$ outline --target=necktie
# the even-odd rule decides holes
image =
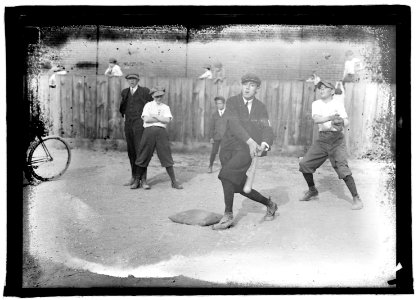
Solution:
[[[134,93],[134,91],[132,87],[131,89],[131,95],[135,94]]]
[[[249,113],[250,113],[249,102],[251,101],[246,101],[245,107],[246,105],[248,112]]]

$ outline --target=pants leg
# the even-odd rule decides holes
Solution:
[[[153,129],[156,133],[156,147],[157,155],[160,161],[162,167],[166,167],[164,168],[170,167],[174,165],[174,162],[172,157],[168,134],[165,128],[158,127],[158,128]]]
[[[218,153],[221,140],[214,140],[214,143],[212,145],[212,149],[210,157],[210,162],[209,166],[213,166],[214,161],[217,154]]]
[[[348,165],[347,158],[348,157],[347,153],[345,140],[344,135],[341,135],[336,142],[334,147],[331,150],[329,156],[330,161],[334,169],[338,175],[339,179],[342,179],[349,175],[352,175],[351,171]]]
[[[140,144],[139,149],[139,153],[134,163],[138,166],[143,168],[147,168],[150,161],[153,155],[156,145],[156,138],[155,133],[151,130],[149,130],[153,127],[149,127],[144,129],[142,138]]]
[[[133,122],[129,120],[126,120],[125,123],[124,129],[125,133],[125,137],[127,145],[127,150],[131,168],[131,173],[132,177],[135,177],[134,171],[135,165],[135,161],[136,155],[134,138],[133,129]]]
[[[311,147],[300,162],[299,163],[299,167],[300,165],[299,171],[303,173],[314,173],[318,167],[319,167],[324,163],[328,156],[328,153],[319,140],[317,140]]]
[[[230,181],[236,185],[240,185],[244,181],[245,183],[246,177],[246,173],[250,166],[252,160],[248,150],[247,149],[237,150],[229,150],[221,149],[220,155],[219,155],[222,167],[217,177],[221,180],[225,179]]]
[[[133,142],[134,148],[133,169],[133,173],[135,178],[139,178],[140,176],[139,168],[138,167],[135,163],[137,157],[139,156],[140,152],[140,147],[144,129],[143,124],[140,120],[136,120],[132,126],[133,136],[134,141]],[[146,177],[146,173],[145,171],[145,175]]]

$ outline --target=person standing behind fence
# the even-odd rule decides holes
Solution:
[[[150,94],[152,95],[153,101],[146,104],[143,110],[142,117],[144,121],[144,133],[141,141],[139,154],[135,162],[139,169],[141,175],[146,173],[147,168],[155,150],[156,150],[162,167],[165,167],[168,174],[170,176],[172,188],[179,189],[183,189],[182,185],[176,180],[173,166],[174,162],[172,157],[168,134],[166,128],[167,124],[173,119],[170,109],[168,105],[162,103],[162,99],[165,93],[165,88],[161,87],[155,87],[151,89]],[[143,180],[143,185],[144,189],[150,189],[150,186]]]
[[[359,81],[359,74],[358,72],[363,69],[362,63],[361,63],[360,59],[354,57],[354,55],[353,51],[349,50],[348,50],[345,55],[346,56],[346,60],[344,65],[343,78],[342,80],[344,88],[346,82],[355,82]]]
[[[142,115],[143,109],[147,102],[149,102],[153,100],[149,92],[150,92],[148,88],[139,86],[139,74],[128,74],[126,77],[130,87],[122,90],[121,95],[122,98],[120,106],[120,112],[125,121],[125,139],[126,137],[128,156],[130,161],[131,171],[131,178],[129,182],[123,185],[130,186],[132,190],[139,188],[141,183],[141,177],[139,172],[139,168],[134,164],[140,149],[140,144],[144,129]],[[143,176],[142,180],[146,182],[146,172]]]
[[[233,204],[234,194],[238,193],[254,201],[261,203],[267,207],[267,211],[264,220],[269,221],[273,220],[277,209],[277,204],[264,196],[254,189],[247,194],[243,190],[247,177],[246,173],[252,163],[252,159],[256,156],[265,156],[273,143],[274,134],[268,117],[268,113],[265,106],[262,102],[255,98],[256,93],[261,85],[261,81],[257,75],[249,73],[241,77],[241,93],[228,99],[226,103],[225,117],[227,121],[226,130],[221,143],[221,149],[219,154],[222,167],[218,176],[222,184],[223,188],[225,208],[224,215],[218,224],[213,225],[212,229],[217,230],[221,230],[229,228],[233,223]]]
[[[109,61],[109,65],[104,74],[105,75],[110,77],[117,76],[123,76],[123,73],[121,69],[117,64],[117,60],[114,58],[110,58]]]
[[[210,121],[210,129],[209,134],[210,142],[212,145],[212,150],[211,152],[208,173],[212,173],[213,169],[213,164],[216,156],[219,150],[219,147],[226,128],[226,120],[223,116],[225,109],[225,98],[221,96],[214,97],[215,104],[216,102],[217,109],[212,115]]]
[[[345,138],[343,132],[343,128],[349,124],[348,117],[344,107],[344,101],[343,97],[334,96],[335,88],[330,82],[322,81],[317,84],[321,99],[317,100],[312,103],[312,116],[319,129],[319,137],[310,148],[299,164],[299,170],[303,175],[308,185],[309,189],[299,201],[308,201],[317,196],[319,193],[314,184],[313,173],[329,158],[333,167],[338,175],[339,178],[344,180],[353,198],[352,209],[357,211],[363,207],[362,201],[359,197],[353,177],[347,162],[347,155]]]

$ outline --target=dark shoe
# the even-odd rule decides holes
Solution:
[[[305,194],[300,200],[301,201],[308,201],[313,197],[318,196],[318,194],[319,194],[317,189],[316,188],[313,190],[308,190]]]
[[[264,221],[272,221],[274,218],[276,212],[278,208],[277,204],[274,201],[273,203],[270,199],[270,203],[267,207],[267,211],[265,216],[264,217]]]
[[[147,190],[151,189],[150,185],[147,184],[146,180],[143,179],[141,182],[141,184],[143,188],[143,189],[147,189]]]
[[[137,189],[139,188],[141,183],[140,179],[135,178],[133,184],[129,187],[132,189]]]
[[[224,230],[230,228],[233,224],[233,216],[232,212],[230,213],[224,213],[224,215],[220,221],[219,222],[219,223],[212,225],[212,229],[215,230]]]
[[[208,173],[212,173],[213,172],[213,168],[214,167],[210,166],[208,168]]]
[[[351,209],[354,210],[359,210],[363,208],[363,204],[360,198],[358,197],[360,196],[356,196],[354,197],[353,198],[353,203]]]
[[[130,186],[134,183],[135,179],[136,178],[132,177],[129,182],[128,182],[122,185],[126,186]]]
[[[172,188],[177,189],[183,189],[183,186],[177,182],[172,182]]]

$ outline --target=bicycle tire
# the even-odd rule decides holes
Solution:
[[[63,175],[68,168],[71,161],[71,150],[66,141],[57,136],[48,136],[38,141],[31,147],[28,158],[28,168],[32,176],[41,181],[47,181],[55,179]]]

